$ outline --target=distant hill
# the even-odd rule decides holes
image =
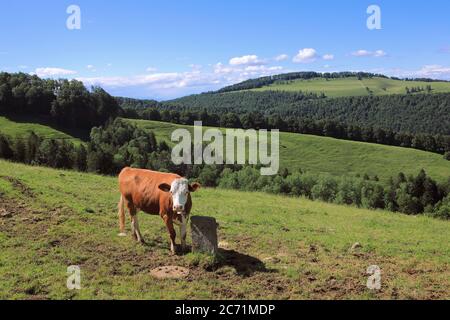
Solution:
[[[323,93],[330,97],[335,97],[376,94],[380,95],[389,94],[396,94],[407,93],[406,87],[413,88],[411,93],[416,93],[422,91],[427,91],[427,87],[431,86],[431,92],[450,92],[450,82],[426,78],[412,79],[401,79],[394,77],[389,77],[384,75],[364,72],[343,72],[329,73],[307,72],[295,72],[251,79],[225,87],[215,93],[220,93],[255,89],[270,90],[299,91]]]
[[[439,181],[445,181],[450,175],[450,166],[448,161],[444,160],[442,156],[437,154],[411,149],[358,142],[339,140],[331,138],[289,133],[280,133],[280,164],[282,168],[287,168],[292,172],[300,169],[317,174],[324,173],[339,176],[351,176],[368,174],[372,177],[376,175],[381,179],[385,181],[401,172],[408,174],[417,175],[421,169],[425,169],[430,176]],[[141,120],[128,120],[140,128],[154,132],[158,141],[162,139],[172,145],[170,138],[173,131],[179,128],[186,128],[192,131],[193,126],[184,126],[161,122]]]
[[[351,126],[355,125],[364,128],[380,128],[397,133],[402,132],[415,134],[450,135],[450,93],[423,94],[372,96],[365,96],[330,98],[311,97],[300,92],[272,91],[258,91],[246,90],[236,92],[193,95],[161,103],[161,108],[171,110],[198,112],[206,111],[218,114],[232,113],[239,115],[257,113],[267,117],[278,116],[288,123],[300,123],[306,120],[319,121],[334,121],[340,124]]]
[[[450,82],[435,82],[415,81],[397,80],[381,77],[365,78],[350,77],[346,78],[329,79],[317,78],[306,80],[278,81],[273,84],[250,90],[260,91],[275,90],[275,91],[304,92],[323,94],[327,97],[367,96],[375,95],[375,96],[395,94],[405,94],[409,91],[411,94],[418,93],[435,93],[450,92]]]

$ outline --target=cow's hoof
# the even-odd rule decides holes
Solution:
[[[120,237],[124,237],[127,235],[124,233],[119,233],[118,236]]]

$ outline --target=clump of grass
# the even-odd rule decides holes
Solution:
[[[216,255],[196,252],[191,252],[185,256],[185,258],[190,266],[193,267],[200,267],[205,270],[208,271],[213,271],[218,269],[224,260],[224,258],[220,253],[214,254]]]

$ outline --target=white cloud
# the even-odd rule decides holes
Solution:
[[[29,67],[25,65],[19,65],[18,68],[24,70],[22,69],[26,69]]]
[[[244,55],[246,56],[237,57],[230,59],[229,64],[233,66],[250,65],[262,65],[266,64],[265,61],[258,59],[260,58],[256,55]]]
[[[278,62],[283,61],[285,61],[289,59],[289,56],[286,54],[281,54],[279,55],[273,59]]]
[[[381,50],[377,50],[373,52],[371,51],[365,50],[361,49],[363,50],[359,50],[352,53],[351,55],[357,57],[383,57],[387,56],[387,53],[385,51]]]
[[[387,53],[382,50],[378,50],[374,52],[373,56],[376,57],[383,57],[387,55]]]
[[[124,95],[124,92],[145,92],[147,96],[162,98],[170,98],[183,95],[218,89],[222,87],[249,79],[281,73],[285,71],[283,67],[279,66],[253,65],[241,65],[235,66],[218,63],[206,69],[193,65],[191,70],[186,72],[158,73],[130,76],[106,77],[78,77],[77,79],[84,82],[86,86],[95,85],[102,86],[113,94]]]
[[[214,72],[216,74],[229,74],[235,71],[234,70],[232,67],[226,66],[220,62],[213,66]]]
[[[86,67],[89,71],[96,72],[96,70],[95,66],[91,65],[87,65],[87,67]]]
[[[157,70],[157,68],[153,67],[148,67],[146,70],[147,72],[152,73],[156,72]]]
[[[325,60],[330,61],[330,60],[334,60],[334,55],[332,54],[326,54],[321,57]]]
[[[35,74],[40,77],[44,77],[43,78],[47,77],[62,76],[73,75],[77,73],[76,71],[66,69],[50,67],[46,67],[42,68],[38,68],[35,70]]]
[[[352,53],[353,56],[360,57],[370,56],[371,54],[372,53],[366,50],[359,50],[357,51]]]
[[[445,67],[441,65],[426,65],[416,72],[416,75],[420,77],[440,78],[442,79],[446,78],[450,78],[450,67]]]
[[[293,58],[293,62],[298,63],[308,63],[313,62],[317,59],[318,55],[316,50],[312,48],[306,48],[299,50],[298,54]]]

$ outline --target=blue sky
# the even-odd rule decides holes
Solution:
[[[52,0],[30,1],[17,0],[13,1],[0,0],[0,71],[35,73],[42,77],[62,78],[76,78],[84,81],[86,85],[99,84],[113,94],[133,97],[164,99],[215,89],[249,78],[292,71],[312,70],[320,72],[343,71],[369,71],[404,77],[430,77],[450,80],[450,3],[445,0],[411,1],[319,0],[312,1],[292,0],[184,0],[144,1],[134,0],[122,1],[88,0],[56,1]],[[366,26],[368,5],[378,5],[381,10],[382,30],[369,30]],[[77,5],[81,10],[81,30],[69,30],[66,26],[68,5]]]

